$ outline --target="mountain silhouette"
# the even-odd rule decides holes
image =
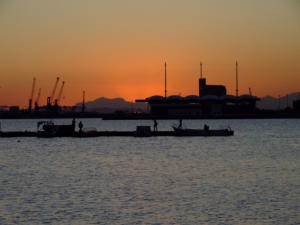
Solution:
[[[300,92],[296,92],[277,98],[270,96],[266,96],[261,98],[260,101],[257,102],[257,107],[260,109],[274,110],[283,109],[289,107],[293,108],[293,101],[298,100],[300,99]]]
[[[85,103],[86,111],[92,111],[102,113],[113,113],[117,111],[134,112],[146,112],[147,110],[147,105],[144,103],[137,103],[129,102],[125,100],[122,98],[113,98],[111,99],[103,97],[101,97],[91,101],[89,101]],[[77,103],[76,106],[80,108],[82,104],[83,103]]]
[[[121,98],[114,98],[110,99],[110,98],[101,97],[91,101],[85,102],[86,111],[90,111],[102,113],[113,113],[117,111],[130,112],[147,112],[148,107],[146,103],[141,102],[137,103],[133,102],[129,102]],[[284,109],[287,107],[293,107],[293,101],[300,99],[300,92],[296,92],[288,95],[282,96],[284,97],[277,98],[270,96],[266,96],[261,98],[257,103],[257,108],[261,109],[272,110]],[[81,102],[74,105],[81,108],[82,103]]]

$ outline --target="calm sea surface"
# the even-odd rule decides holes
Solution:
[[[0,138],[0,224],[284,224],[300,224],[300,119],[280,119],[276,120],[184,120],[182,125],[192,128],[203,127],[205,122],[212,128],[223,128],[230,125],[235,132],[234,137],[155,137],[145,138],[123,137],[69,138]],[[153,121],[104,121],[100,119],[83,119],[84,127],[95,127],[99,130],[134,130],[137,125],[153,125]],[[36,131],[36,120],[1,120],[2,131],[27,130]],[[158,121],[159,130],[170,130],[170,126],[179,121]],[[58,119],[54,122],[68,124],[72,120]]]

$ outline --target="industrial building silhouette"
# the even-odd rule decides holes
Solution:
[[[206,78],[202,78],[202,62],[200,65],[199,93],[199,95],[191,95],[184,97],[178,95],[164,96],[156,95],[149,97],[145,99],[139,99],[135,102],[145,102],[149,104],[151,114],[156,115],[171,115],[169,116],[178,115],[215,115],[238,114],[251,114],[255,113],[256,109],[256,103],[259,99],[259,98],[250,94],[238,96],[238,83],[236,83],[236,96],[228,95],[225,85],[208,85],[206,82]],[[237,69],[236,69],[236,81],[238,81],[237,76]],[[236,64],[236,68],[237,68],[237,63]]]

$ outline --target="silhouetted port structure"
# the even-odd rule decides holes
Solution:
[[[191,95],[184,97],[178,95],[164,96],[156,95],[143,99],[136,100],[136,102],[145,102],[149,104],[150,108],[151,114],[156,115],[171,115],[169,116],[178,115],[191,115],[195,116],[199,115],[213,115],[236,114],[251,114],[255,113],[256,109],[256,103],[259,99],[258,97],[247,94],[238,96],[238,84],[236,84],[236,96],[228,95],[225,85],[208,85],[205,78],[202,77],[202,63],[200,63],[199,95]],[[238,76],[237,61],[236,64],[236,82],[238,82]],[[166,84],[165,87],[166,90]]]
[[[293,102],[293,107],[295,111],[300,112],[300,99],[296,100]]]
[[[39,88],[38,93],[36,99],[34,103],[34,112],[46,111],[49,112],[57,112],[61,111],[61,107],[60,104],[64,88],[65,84],[65,81],[62,81],[57,97],[55,98],[56,91],[59,83],[60,78],[58,77],[57,77],[53,88],[50,96],[47,97],[47,102],[46,106],[40,106],[39,103],[40,98],[41,94],[41,88]],[[34,76],[33,80],[31,94],[29,99],[28,112],[31,113],[32,111],[32,106],[35,89],[36,79]]]

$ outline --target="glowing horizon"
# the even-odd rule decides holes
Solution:
[[[21,1],[11,0],[2,0],[0,4],[0,25],[2,32],[0,39],[0,88],[0,105],[17,105],[27,107],[32,85],[32,78],[36,77],[36,95],[39,87],[43,90],[39,101],[43,106],[53,87],[57,76],[66,82],[62,101],[62,105],[73,105],[82,100],[82,90],[86,91],[86,102],[101,97],[113,98],[121,97],[129,101],[145,98],[154,95],[164,95],[164,61],[168,63],[168,95],[183,95],[198,94],[199,62],[203,62],[203,75],[209,84],[221,84],[226,86],[228,94],[235,94],[235,60],[239,61],[239,95],[247,94],[250,87],[254,96],[262,97],[267,95],[278,96],[300,91],[300,3],[294,0],[283,1],[271,0],[242,2],[237,0],[229,0],[225,3],[215,0],[205,0],[201,1],[191,0],[183,2],[179,0],[151,1],[136,0],[120,1],[72,1],[72,6],[58,0],[43,2],[36,0]]]

